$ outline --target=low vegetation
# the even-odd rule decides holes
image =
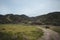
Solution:
[[[60,35],[60,27],[58,26],[54,26],[49,29],[51,29],[59,33]]]
[[[35,40],[39,38],[43,35],[43,31],[40,29],[34,26],[30,25],[17,24],[0,24],[0,40]]]

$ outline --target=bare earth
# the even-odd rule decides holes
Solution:
[[[60,37],[58,33],[54,31],[49,29],[41,28],[44,32],[44,35],[40,38],[37,40],[60,40]],[[40,28],[39,26],[38,28]]]

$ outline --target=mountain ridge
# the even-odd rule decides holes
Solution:
[[[39,25],[43,24],[41,25],[60,25],[59,21],[60,23],[60,12],[51,12],[47,14],[34,17],[29,17],[23,14],[21,15],[16,15],[12,14],[0,15],[0,24],[13,23],[17,23],[15,24],[19,23],[29,24],[33,24],[37,25],[35,24]]]

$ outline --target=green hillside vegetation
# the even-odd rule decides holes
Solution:
[[[35,26],[28,25],[18,24],[0,24],[0,40],[35,40],[39,38],[43,35],[43,31]]]
[[[12,14],[0,15],[0,24],[9,24],[7,23],[12,24],[21,24],[19,23],[24,24],[30,24],[34,25],[32,24],[37,25],[51,25],[60,26],[60,12],[51,12],[47,14],[34,17],[29,17],[23,14],[21,15],[16,15]]]
[[[39,22],[44,25],[51,25],[60,26],[60,12],[53,12],[43,15],[35,17],[35,20]]]

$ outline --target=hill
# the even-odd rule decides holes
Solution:
[[[52,25],[60,25],[60,12],[52,12],[44,15],[38,16],[35,17],[35,19],[36,21],[42,23],[40,24]]]
[[[29,18],[29,17],[23,14],[24,15],[15,15],[11,14],[8,14],[4,15],[0,15],[0,24],[12,23],[14,24],[17,23],[15,24],[20,23],[24,23],[28,22]]]
[[[24,15],[14,15],[12,14],[0,15],[0,24],[3,24],[10,23],[16,24],[19,23],[17,24],[21,23],[28,24],[41,25],[60,25],[60,12],[52,12],[47,14],[34,17],[29,17],[23,14]]]

